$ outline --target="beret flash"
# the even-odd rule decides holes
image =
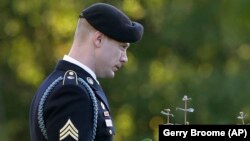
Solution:
[[[95,28],[95,29],[112,38],[118,41],[122,42],[126,42],[133,43],[139,41],[142,37],[144,29],[142,25],[140,23],[132,21],[120,10],[117,8],[111,5],[103,3],[96,3],[87,8],[82,11],[79,17],[81,18],[85,18],[89,24]]]

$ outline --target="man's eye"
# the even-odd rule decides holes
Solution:
[[[122,45],[121,44],[121,48],[126,49],[126,46]]]

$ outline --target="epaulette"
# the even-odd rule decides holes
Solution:
[[[74,84],[78,85],[78,80],[77,73],[76,72],[72,70],[69,70],[65,72],[63,79],[63,85],[68,84]]]

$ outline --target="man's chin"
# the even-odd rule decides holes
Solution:
[[[114,78],[115,76],[115,72],[112,71],[112,72],[106,75],[105,78]]]
[[[110,78],[114,78],[115,76],[115,72],[112,72],[109,77]]]

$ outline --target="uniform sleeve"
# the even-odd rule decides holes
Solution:
[[[55,91],[49,98],[46,104],[45,112],[45,120],[48,138],[49,141],[71,141],[75,140],[82,141],[90,141],[93,133],[93,105],[89,95],[84,89],[76,85],[66,85]]]

